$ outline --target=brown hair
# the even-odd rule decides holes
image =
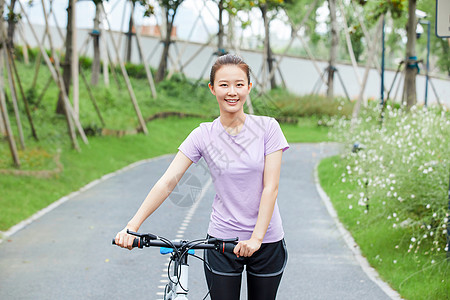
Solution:
[[[219,56],[215,62],[211,69],[210,76],[210,83],[213,87],[214,84],[215,76],[216,71],[220,69],[222,66],[227,65],[234,65],[240,68],[245,73],[246,73],[248,81],[248,85],[250,82],[250,69],[248,65],[244,62],[242,58],[236,55],[230,54],[224,54],[226,55]]]

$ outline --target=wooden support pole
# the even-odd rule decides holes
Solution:
[[[8,78],[8,82],[11,95],[11,98],[17,126],[17,129],[19,137],[20,146],[22,150],[25,150],[25,142],[24,138],[22,125],[19,110],[16,91],[14,80],[9,63],[7,51],[8,51],[7,47],[5,47],[5,48],[2,52],[3,57],[5,66],[6,68]]]
[[[139,122],[141,129],[144,133],[144,134],[148,134],[148,132],[146,124],[144,119],[142,115],[135,95],[128,75],[124,64],[120,57],[118,46],[116,45],[115,40],[111,33],[110,28],[108,31],[110,35],[111,41],[115,49],[118,61],[119,64],[126,83],[129,94]],[[108,27],[111,28],[111,26],[107,17],[106,18],[106,19],[108,23]],[[106,15],[105,10],[103,4],[102,6],[102,10],[105,14],[106,17]]]
[[[157,95],[154,81],[148,64],[146,60],[144,59],[143,58],[143,62],[149,84],[150,86],[152,97],[156,99]],[[143,53],[142,45],[141,43],[140,26],[138,27],[136,23],[133,20],[132,23],[135,23],[135,27],[137,44],[140,53]],[[130,18],[133,19],[133,13]]]
[[[363,80],[358,98],[358,99],[354,107],[352,114],[352,124],[354,124],[359,114],[362,102],[363,102],[364,93],[369,73],[371,63],[374,58],[376,47],[372,47],[370,50],[368,57],[368,63],[367,63],[364,75]],[[381,33],[382,25],[385,15],[382,15],[379,20],[376,30],[374,43],[377,43],[379,37]]]
[[[276,62],[275,66],[274,67],[271,71],[269,75],[269,80],[271,80],[275,74],[276,70],[278,69],[281,76],[281,74],[280,65],[282,60],[286,55],[293,43],[298,31],[304,26],[304,24],[308,19],[311,13],[316,6],[318,0],[315,0],[310,6],[307,12],[298,26],[295,26],[290,18],[288,17],[290,23],[293,31],[290,41],[284,51]],[[288,15],[287,13],[286,11],[286,15]]]
[[[360,86],[361,87],[362,82],[360,76],[358,68],[358,64],[357,64],[352,45],[351,40],[349,33],[349,28],[348,28],[346,16],[342,2],[342,1],[337,0],[339,7],[341,11],[341,16],[343,17],[344,31],[345,36],[348,50],[351,60],[355,75]]]
[[[110,82],[109,77],[109,69],[108,65],[109,58],[107,46],[105,38],[105,32],[102,25],[101,27],[100,25],[100,42],[102,47],[100,51],[102,56],[103,68],[103,74],[104,82],[105,86],[109,86]],[[97,7],[98,10],[101,7]]]
[[[53,79],[51,75],[50,76],[47,81],[47,82],[44,87],[41,93],[37,99],[35,106],[38,107],[39,107],[42,100],[51,83],[53,82]]]
[[[93,104],[97,114],[101,122],[103,127],[105,127],[105,123],[102,117],[96,101],[88,82],[81,68],[80,69],[80,74],[87,90],[90,98]]]
[[[72,98],[75,116],[78,120],[79,118],[80,105],[79,100],[79,63],[77,43],[77,31],[76,24],[77,8],[76,0],[72,6],[72,29],[73,27],[72,36],[72,50],[73,48],[71,60],[72,86]]]
[[[0,113],[0,138],[1,136],[5,136],[7,135],[5,126],[4,123],[5,125],[3,118],[2,113]]]
[[[8,115],[5,98],[4,84],[4,80],[3,73],[4,75],[3,64],[3,54],[1,52],[5,51],[5,46],[0,49],[0,112],[2,116],[3,126],[5,129],[13,161],[15,167],[20,167],[20,162],[18,153],[13,134],[11,128]],[[0,10],[3,14],[3,1],[0,0]]]
[[[21,81],[15,62],[13,58],[12,59],[11,51],[8,51],[8,56],[9,62],[13,69],[19,88],[25,107],[26,112],[29,123],[31,128],[32,134],[36,141],[39,141],[36,131],[33,120],[32,118],[28,100],[27,100]]]
[[[21,38],[22,44],[22,51],[24,59],[24,62],[27,66],[29,63],[29,58],[28,51],[29,45],[28,45],[22,29],[22,26],[18,26],[17,29],[19,34]],[[22,23],[19,24],[22,25]]]
[[[53,80],[57,83],[60,90],[62,92],[67,118],[72,143],[75,149],[79,149],[78,143],[75,136],[71,125],[73,119],[76,126],[83,141],[88,145],[88,141],[81,125],[76,117],[75,119],[74,113],[67,95],[63,80],[61,75],[59,72],[60,67],[58,58],[52,46],[52,49],[55,62],[55,66],[54,67],[42,44],[38,44],[42,55],[51,73]],[[29,24],[31,24],[22,3],[19,0],[19,4],[22,12]],[[31,25],[30,27],[31,32],[37,43],[39,43],[36,33]],[[49,35],[49,39],[51,42],[51,38]]]

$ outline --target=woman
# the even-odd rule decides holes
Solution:
[[[209,88],[219,104],[220,116],[212,122],[199,124],[179,147],[179,151],[165,173],[152,189],[135,215],[123,230],[116,235],[115,242],[120,246],[131,249],[134,236],[128,235],[125,230],[137,231],[146,218],[152,214],[170,194],[182,176],[192,163],[197,163],[202,156],[208,165],[215,185],[216,194],[213,204],[208,231],[208,235],[219,238],[230,238],[239,237],[239,242],[234,249],[234,253],[223,254],[216,251],[205,251],[205,273],[208,286],[212,286],[211,293],[211,300],[228,300],[239,299],[240,295],[242,272],[246,265],[248,292],[248,299],[275,299],[277,291],[287,259],[287,254],[283,238],[284,234],[278,207],[276,203],[280,173],[282,154],[289,146],[276,120],[268,117],[248,115],[244,113],[244,104],[252,86],[249,67],[240,57],[233,55],[224,55],[217,59],[211,70]]]

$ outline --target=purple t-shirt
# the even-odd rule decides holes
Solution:
[[[202,156],[209,167],[211,176],[215,186],[216,195],[213,203],[208,232],[209,235],[220,238],[230,238],[239,237],[239,240],[246,240],[250,238],[257,220],[260,202],[263,189],[263,176],[265,156],[278,150],[287,150],[289,146],[277,121],[271,117],[246,115],[245,122],[240,132],[235,136],[228,134],[220,121],[220,117],[216,118],[213,122],[203,123],[191,132],[184,142],[180,145],[179,150],[196,164]],[[285,236],[277,203],[275,203],[274,211],[267,231],[263,243],[277,242]]]

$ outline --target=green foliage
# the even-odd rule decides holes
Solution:
[[[321,119],[327,118],[333,116],[342,116],[347,117],[351,115],[354,103],[342,98],[338,98],[330,99],[324,96],[318,95],[311,95],[299,96],[282,89],[274,89],[269,94],[269,98],[267,99],[263,96],[254,99],[252,98],[254,107],[257,114],[267,114],[281,118],[286,117],[309,117],[314,116]]]
[[[318,167],[318,171],[321,185],[325,190],[338,214],[339,219],[350,232],[371,266],[375,268],[383,280],[389,284],[392,288],[399,292],[404,299],[419,299],[423,300],[434,299],[447,299],[450,287],[448,262],[444,254],[438,255],[434,254],[412,253],[405,254],[409,250],[411,230],[401,226],[393,227],[391,221],[385,218],[387,208],[376,199],[369,198],[370,204],[368,214],[363,214],[365,207],[356,204],[359,198],[358,184],[347,179],[342,183],[342,173],[348,174],[347,162],[336,156],[321,161]],[[349,200],[348,195],[353,195]]]
[[[397,244],[407,244],[406,253],[436,256],[444,255],[446,247],[447,202],[448,180],[450,165],[450,116],[448,112],[432,109],[424,110],[414,106],[409,112],[389,107],[381,127],[377,117],[379,113],[378,108],[366,111],[351,129],[349,121],[335,121],[336,138],[344,142],[347,146],[342,158],[345,169],[338,180],[350,184],[352,192],[345,196],[348,205],[361,213],[360,219],[368,215],[369,221],[382,220],[403,233],[401,240],[392,241]],[[353,143],[359,143],[363,149],[359,151],[351,151]]]

